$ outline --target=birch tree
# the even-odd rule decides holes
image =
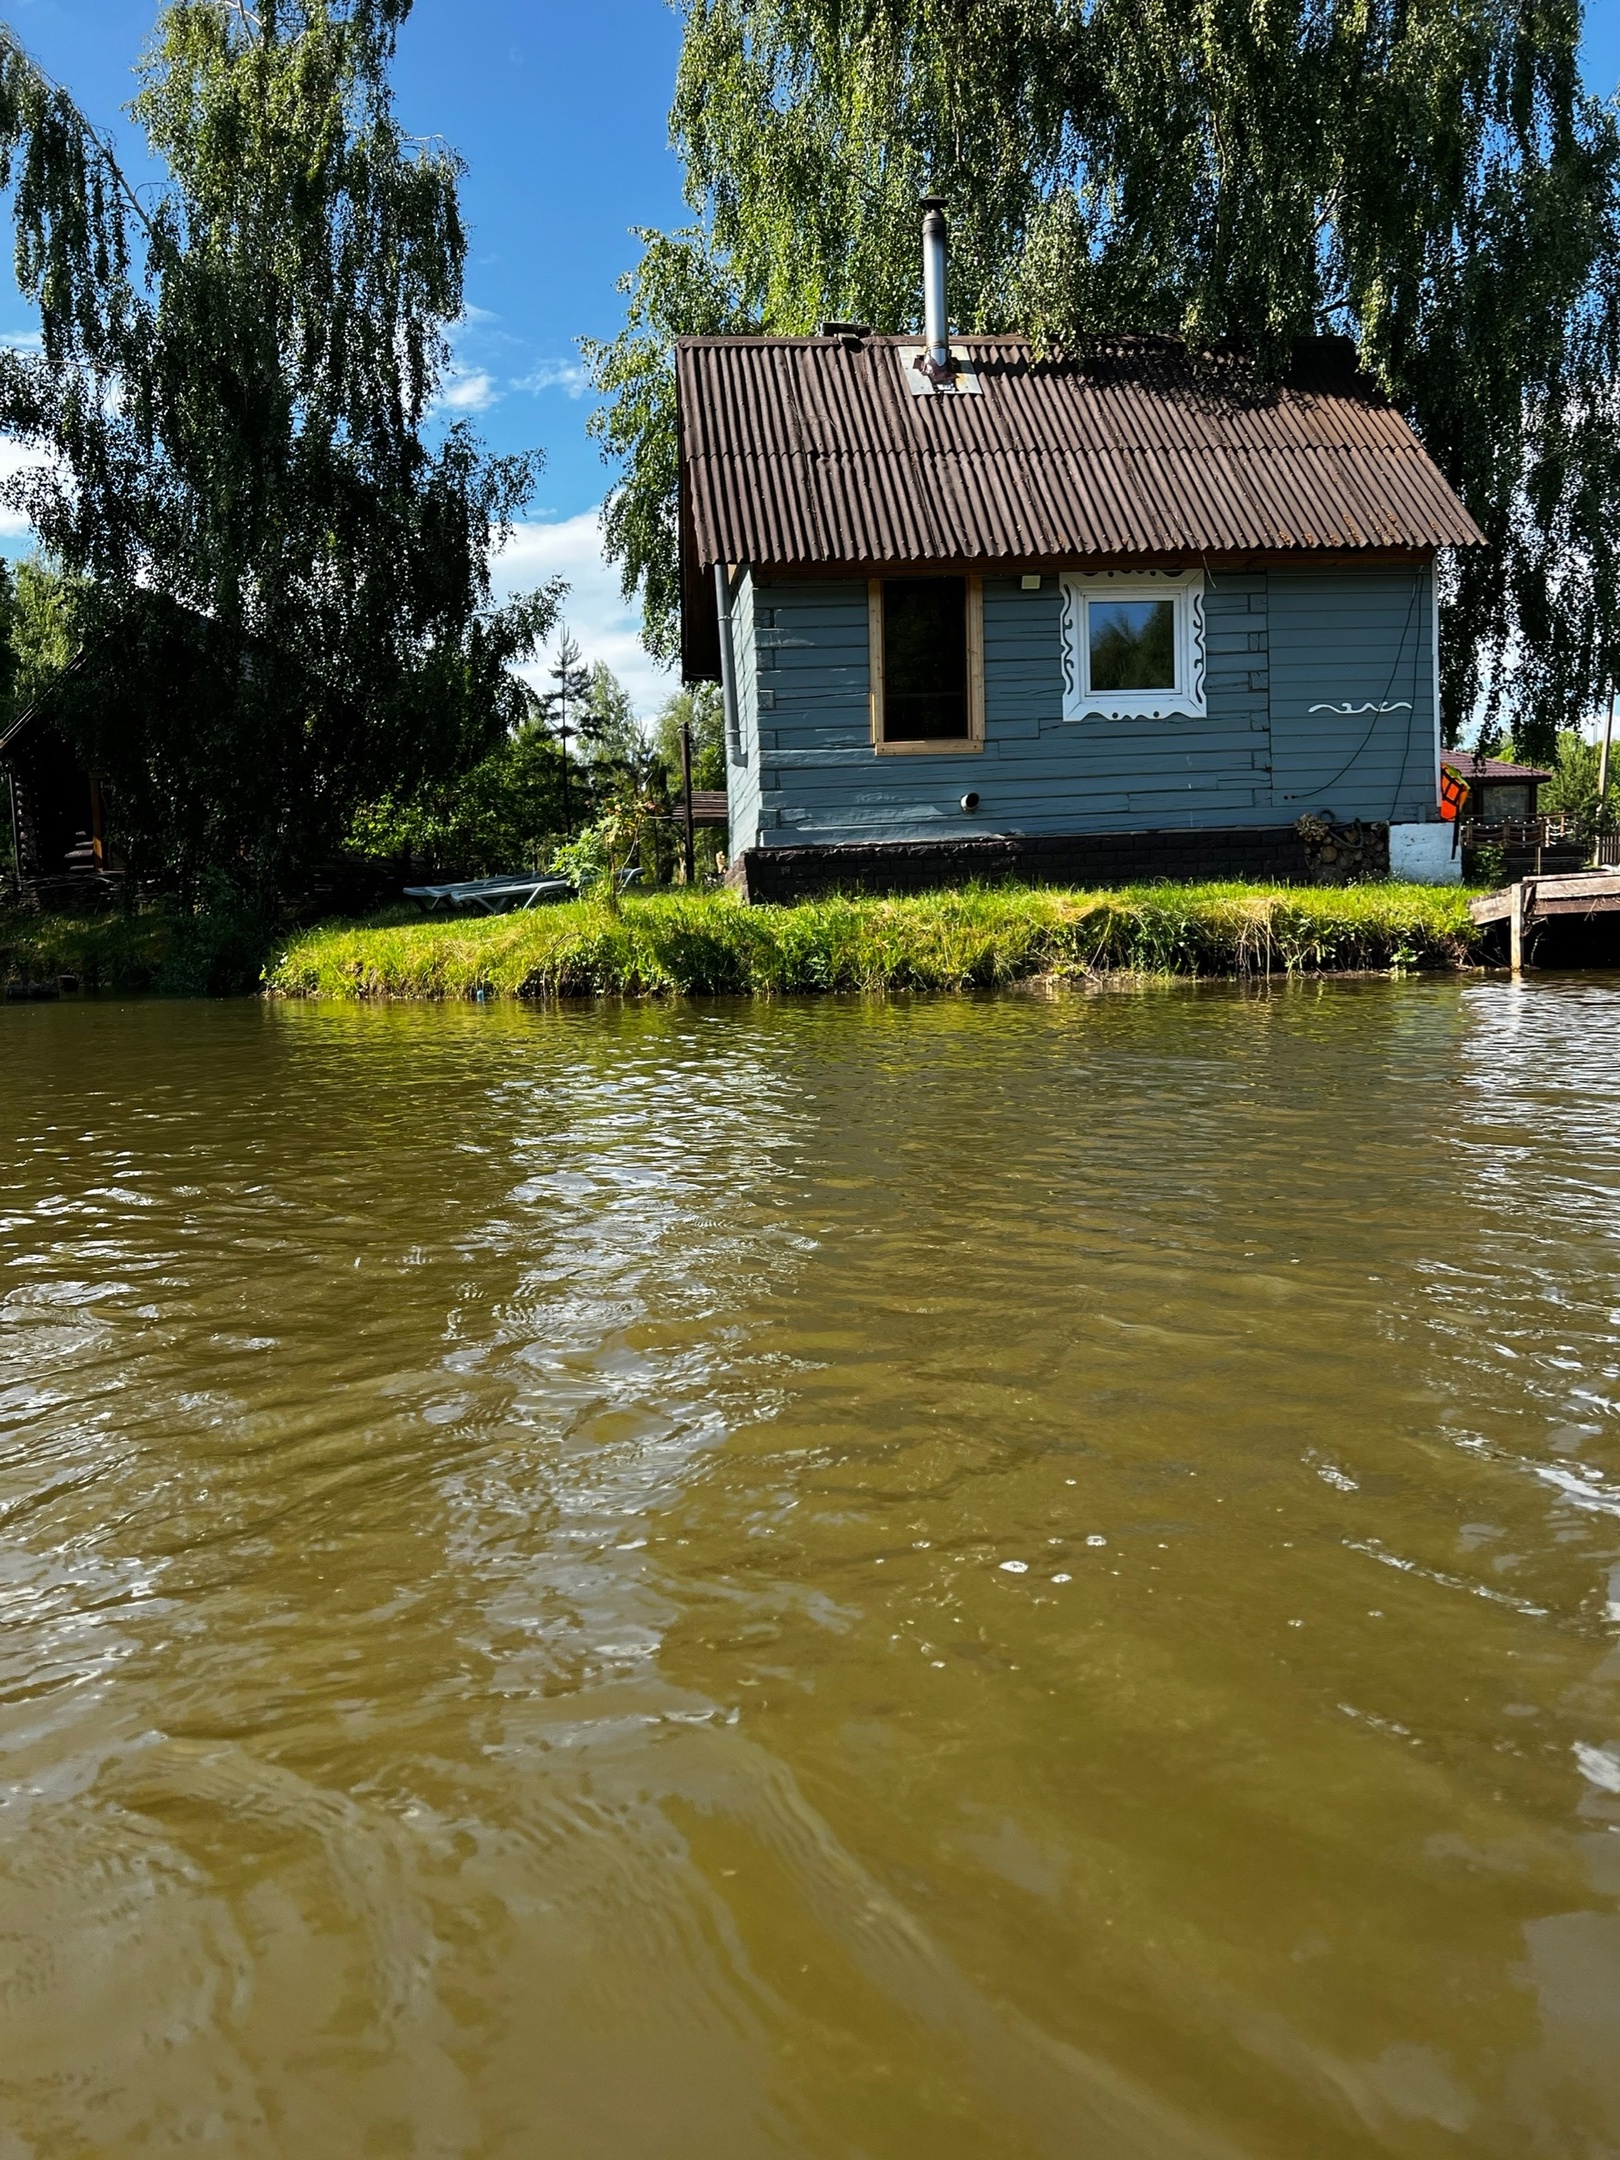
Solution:
[[[604,447],[625,462],[606,522],[628,584],[643,594],[651,649],[674,650],[672,340],[681,330],[809,333],[826,317],[909,331],[918,323],[917,198],[937,191],[953,211],[953,313],[963,329],[1028,332],[1042,347],[1077,349],[1092,335],[1136,331],[1180,333],[1196,351],[1238,338],[1278,373],[1297,335],[1347,332],[1484,528],[1490,545],[1458,560],[1445,585],[1444,706],[1451,731],[1502,714],[1520,747],[1539,751],[1595,697],[1620,652],[1620,144],[1616,106],[1582,92],[1580,0],[979,0],[690,0],[671,122],[695,219],[684,232],[646,235],[621,337],[594,350]]]
[[[159,14],[131,110],[164,177],[155,188],[131,186],[109,141],[0,29],[0,184],[12,191],[18,285],[40,311],[40,351],[0,353],[0,429],[41,451],[45,462],[6,489],[79,588],[83,659],[62,699],[65,718],[111,786],[118,835],[138,867],[193,883],[210,868],[265,897],[335,845],[359,803],[415,790],[475,762],[523,716],[523,692],[511,672],[550,627],[553,590],[493,604],[490,554],[533,486],[534,457],[488,458],[463,424],[436,430],[432,413],[461,299],[466,241],[458,206],[459,159],[441,142],[407,137],[394,114],[389,76],[403,0],[176,0]]]

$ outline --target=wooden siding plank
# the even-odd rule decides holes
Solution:
[[[1272,574],[1270,692],[1275,796],[1280,810],[1331,808],[1338,816],[1402,821],[1432,813],[1434,724],[1430,605],[1427,573],[1321,571]],[[1311,711],[1329,705],[1394,710]]]
[[[757,593],[753,660],[763,694],[756,755],[768,764],[761,799],[765,835],[873,838],[915,836],[920,829],[1052,832],[1274,822],[1269,771],[1270,700],[1265,684],[1265,577],[1259,574],[1212,588],[1207,597],[1208,720],[1064,723],[1061,716],[1060,600],[1055,586],[1027,595],[1015,581],[986,580],[983,589],[983,660],[987,735],[983,753],[923,753],[901,761],[874,758],[869,744],[870,632],[865,586],[776,583]],[[981,794],[982,808],[971,820],[960,810],[960,796],[970,788]]]

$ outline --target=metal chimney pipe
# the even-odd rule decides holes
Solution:
[[[948,228],[942,198],[928,197],[922,203],[924,330],[925,341],[924,370],[933,381],[948,380],[952,372],[947,309]]]

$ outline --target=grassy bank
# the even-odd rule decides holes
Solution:
[[[1387,883],[1338,889],[1155,885],[1104,892],[1001,887],[890,900],[844,899],[749,909],[724,892],[627,898],[618,916],[589,901],[491,920],[387,923],[317,928],[288,940],[266,971],[271,989],[291,996],[414,998],[961,988],[1004,984],[1041,976],[1123,972],[1203,976],[1462,966],[1477,948],[1464,894],[1458,890]]]
[[[0,985],[54,985],[67,977],[91,992],[220,995],[256,990],[268,952],[263,926],[232,918],[151,907],[127,916],[118,911],[81,915],[37,914],[25,911],[0,911]]]

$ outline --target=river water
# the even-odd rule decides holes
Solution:
[[[1603,978],[1191,988],[1103,995],[546,1010],[85,1003],[0,1010],[0,2160],[148,2153],[856,2160],[1327,2160],[1356,2154],[1596,2157],[1620,2151],[1619,985]]]

